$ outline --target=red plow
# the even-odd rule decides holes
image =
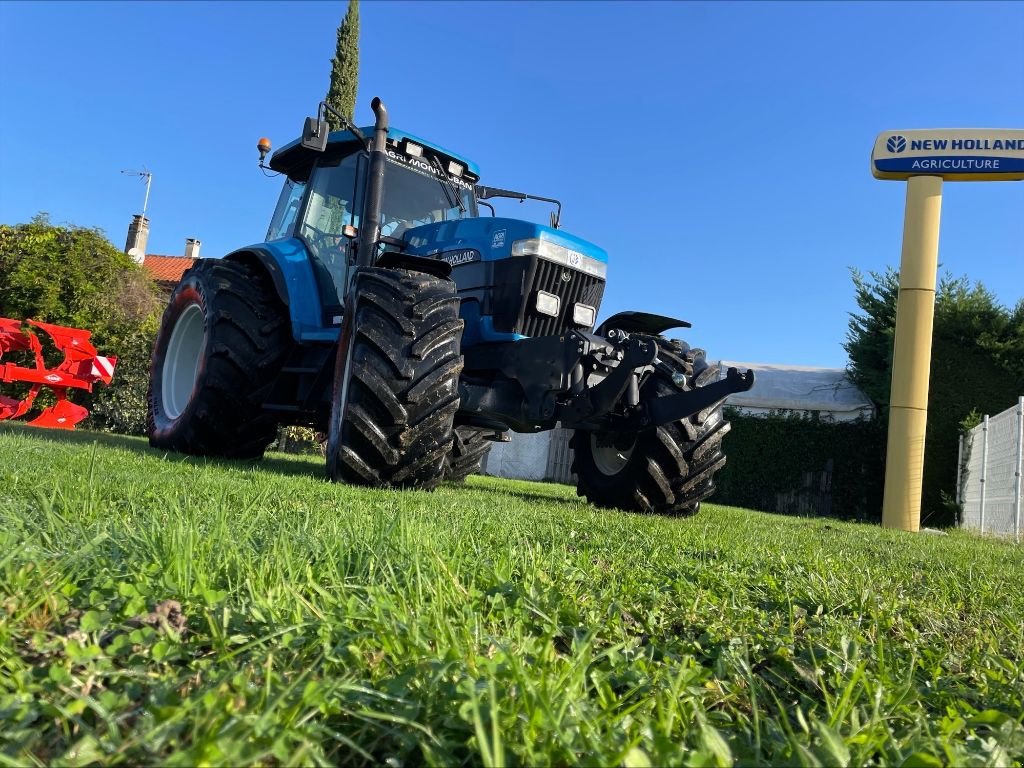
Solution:
[[[53,389],[57,401],[28,423],[35,426],[62,429],[71,429],[88,416],[88,410],[67,399],[67,389],[83,389],[90,392],[95,382],[110,384],[118,358],[100,355],[89,340],[92,334],[88,331],[28,320],[29,325],[46,333],[58,350],[64,354],[64,359],[53,368],[47,368],[42,353],[42,346],[38,336],[22,329],[21,321],[0,317],[0,383],[28,383],[30,387],[27,396],[20,400],[0,394],[0,420],[14,419],[27,414],[43,386]],[[35,368],[25,367],[2,361],[4,353],[29,352],[34,354]]]

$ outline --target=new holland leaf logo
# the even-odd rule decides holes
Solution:
[[[906,147],[906,138],[900,135],[896,135],[890,137],[887,141],[887,150],[892,153],[900,153],[904,151]]]

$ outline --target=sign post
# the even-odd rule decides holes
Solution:
[[[907,180],[907,190],[897,308],[882,521],[883,526],[910,531],[919,531],[924,450],[927,421],[928,393],[943,181],[1024,180],[1024,130],[956,130],[885,131],[877,137],[871,157],[872,174],[878,179]]]

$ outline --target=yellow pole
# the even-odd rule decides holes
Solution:
[[[882,526],[917,532],[919,528],[933,320],[936,283],[942,191],[942,178],[935,176],[913,176],[908,179],[897,310],[888,433],[888,443],[882,519]]]

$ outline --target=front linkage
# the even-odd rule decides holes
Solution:
[[[461,383],[462,410],[511,424],[523,431],[547,429],[560,422],[563,427],[585,431],[638,432],[684,419],[719,403],[730,394],[749,390],[754,384],[754,372],[729,368],[724,379],[697,386],[677,371],[668,369],[659,354],[668,341],[657,336],[611,328],[603,334],[574,330],[562,336],[526,339],[517,342],[465,350],[466,370],[497,370],[508,380],[504,388],[499,381],[481,385],[468,378]],[[679,387],[678,393],[651,397],[640,393],[643,374],[665,367],[665,375]],[[515,381],[524,395],[516,393]]]

